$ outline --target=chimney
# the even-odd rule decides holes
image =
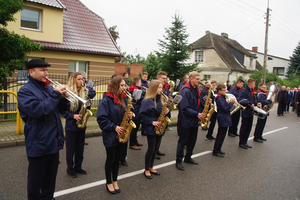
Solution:
[[[252,51],[254,52],[258,52],[258,47],[252,47]]]
[[[221,33],[221,36],[226,39],[228,39],[228,34],[226,33]]]
[[[211,32],[207,30],[205,33],[205,34],[209,34]]]

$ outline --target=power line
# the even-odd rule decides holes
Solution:
[[[284,26],[292,32],[299,37],[300,37],[298,34],[298,33],[295,32],[289,28],[289,27],[293,27],[297,32],[300,32],[300,31],[296,29],[293,25],[290,24],[285,20],[275,13],[275,19],[277,17],[283,21],[285,23],[282,23],[278,21],[278,23],[282,24]],[[288,24],[290,26],[288,27],[284,24]]]
[[[244,2],[240,0],[239,0],[240,2],[245,4],[261,12],[265,12],[251,5]]]
[[[264,15],[262,16],[256,21],[252,24],[237,34],[233,36],[233,38],[237,36],[251,27],[264,17]]]

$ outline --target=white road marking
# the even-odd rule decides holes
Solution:
[[[64,190],[59,191],[54,193],[54,197],[57,197],[80,191],[81,190],[87,189],[98,186],[106,184],[106,179],[105,179],[98,181],[75,187]],[[125,174],[118,176],[118,180],[120,180],[138,175],[143,173],[144,171],[144,169],[140,169],[142,170],[139,170]],[[166,167],[172,165],[173,165],[177,162],[174,160],[172,161],[160,164],[155,166],[155,169],[158,169]],[[194,158],[202,156],[213,152],[211,151],[205,151],[200,153],[192,155],[192,158]],[[283,127],[278,129],[264,133],[263,135],[266,135],[283,130],[289,128],[287,127]],[[249,140],[253,139],[253,137],[252,137],[247,140]]]
[[[106,184],[106,179],[104,179],[102,180],[75,187],[64,190],[59,191],[54,193],[54,197],[57,197],[80,191],[81,190],[87,189],[98,186]],[[118,176],[118,180],[119,180],[135,176],[143,173],[144,171],[144,169],[140,169],[142,170],[139,170],[125,174]],[[172,161],[160,164],[155,166],[155,169],[158,169],[166,167],[171,165],[175,165],[175,160]],[[210,153],[213,151],[205,151],[200,153],[192,155],[192,158],[199,157]]]

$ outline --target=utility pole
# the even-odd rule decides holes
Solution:
[[[268,0],[268,4],[266,16],[266,22],[265,37],[264,55],[263,73],[263,83],[267,84],[266,83],[266,76],[267,60],[268,44],[268,36],[269,20],[269,11],[270,13],[269,4],[269,0]]]

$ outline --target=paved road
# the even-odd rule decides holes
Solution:
[[[105,190],[105,177],[104,173],[105,151],[101,137],[86,138],[89,145],[85,146],[85,156],[83,168],[88,171],[88,175],[78,176],[75,180],[66,175],[65,150],[60,152],[61,163],[58,171],[55,197],[57,200],[82,199],[88,200],[101,199],[218,199],[252,199],[282,199],[286,200],[300,199],[300,154],[299,150],[300,136],[299,132],[300,126],[299,118],[294,114],[288,114],[278,117],[273,111],[268,120],[265,130],[267,141],[262,144],[250,140],[248,144],[253,145],[253,149],[244,150],[238,147],[238,138],[226,137],[222,150],[227,153],[225,158],[218,158],[211,155],[213,143],[205,140],[205,131],[199,130],[198,140],[194,151],[195,159],[200,165],[184,164],[186,169],[183,173],[176,169],[174,164],[176,144],[178,138],[175,127],[163,137],[161,149],[167,155],[155,161],[156,168],[162,175],[156,176],[150,181],[143,176],[144,158],[146,150],[146,140],[145,136],[139,136],[139,141],[145,144],[140,151],[128,150],[128,167],[120,167],[119,185],[122,191],[121,193],[113,196]],[[26,199],[26,189],[27,161],[24,146],[13,147],[0,149],[1,164],[0,169],[1,182],[0,187],[0,199]],[[254,130],[253,125],[251,137]]]

